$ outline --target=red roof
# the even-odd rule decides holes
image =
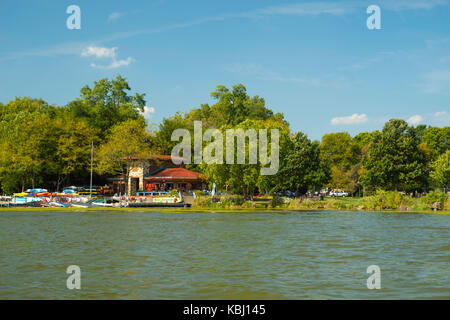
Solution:
[[[200,173],[192,171],[182,168],[166,168],[159,170],[152,174],[149,174],[144,177],[146,179],[170,179],[174,178],[197,179],[202,179],[202,175]],[[119,175],[109,178],[107,179],[109,180],[125,180],[126,174],[121,174],[123,175]]]
[[[186,161],[186,159],[181,157],[174,156],[168,155],[150,155],[144,156],[132,155],[134,156],[130,156],[129,158],[133,160],[149,159],[164,160],[172,160]],[[128,157],[124,157],[123,157],[124,159]]]
[[[184,168],[166,168],[145,177],[149,179],[156,178],[192,178],[199,179],[201,178],[201,174],[197,172],[191,171]]]
[[[120,174],[122,175],[118,175],[113,177],[107,178],[107,180],[125,180],[126,175],[124,174]]]

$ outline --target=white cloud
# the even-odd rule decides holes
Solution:
[[[416,125],[423,121],[423,117],[420,115],[414,115],[410,117],[407,121],[410,125]]]
[[[143,114],[145,119],[147,119],[151,118],[151,117],[155,112],[155,108],[153,107],[146,106],[145,105]]]
[[[117,19],[121,17],[122,15],[123,17],[123,14],[119,12],[112,12],[108,17],[108,21],[112,21]]]
[[[111,48],[90,46],[82,50],[81,56],[85,57],[94,56],[97,58],[108,58],[106,57],[112,58],[116,56],[116,53],[117,47],[116,47]]]
[[[89,65],[94,68],[107,69],[113,69],[118,68],[122,66],[127,66],[135,60],[129,56],[127,59],[117,60],[116,53],[117,47],[110,48],[102,47],[94,47],[90,46],[82,50],[81,56],[86,57],[94,56],[97,58],[111,58],[111,64],[107,65],[99,65],[92,63]]]
[[[136,61],[133,58],[129,57],[127,59],[117,60],[119,61],[113,60],[113,61],[110,67],[111,68],[116,68],[122,66],[128,66],[131,62]]]
[[[446,111],[440,111],[434,113],[432,119],[431,117],[428,124],[438,126],[448,126],[450,123],[450,113]]]
[[[114,57],[110,65],[98,65],[94,63],[91,63],[91,67],[102,69],[113,69],[118,68],[122,66],[128,66],[131,62],[135,61],[133,58],[129,57],[127,59],[117,60]]]
[[[343,125],[352,124],[359,124],[364,123],[368,121],[368,118],[366,114],[358,114],[356,113],[350,116],[340,117],[336,117],[331,120],[331,124],[334,125],[340,125],[345,124]]]

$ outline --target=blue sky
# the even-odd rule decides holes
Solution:
[[[403,118],[413,124],[450,125],[450,0],[292,1],[247,0],[199,1],[150,0],[146,1],[66,0],[1,0],[0,8],[0,101],[5,103],[17,96],[32,96],[61,106],[78,97],[80,88],[99,79],[119,74],[127,78],[133,91],[147,94],[147,117],[156,123],[178,111],[186,111],[203,103],[214,103],[209,95],[219,83],[229,87],[242,82],[250,94],[265,97],[267,106],[278,112],[282,112],[294,130],[300,130],[319,140],[324,133],[346,131],[353,135],[359,132],[380,129],[389,118]],[[368,30],[366,8],[373,3],[381,7],[381,30]],[[66,8],[73,3],[81,8],[81,30],[68,30]]]

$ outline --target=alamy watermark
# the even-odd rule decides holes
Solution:
[[[379,266],[377,265],[370,265],[367,269],[366,273],[371,274],[368,278],[366,283],[368,289],[381,289],[381,270]]]
[[[67,28],[71,30],[76,29],[81,29],[81,8],[77,5],[71,5],[66,8],[66,13],[71,15],[66,19],[66,24]],[[381,10],[379,6],[374,4],[367,7],[366,13],[371,15],[367,18],[366,25],[369,30],[377,29],[377,30],[381,29]]]
[[[79,6],[75,5],[71,5],[67,7],[66,12],[68,14],[72,14],[67,18],[66,23],[67,28],[71,30],[76,29],[81,29],[81,10]]]
[[[381,29],[381,10],[379,6],[377,5],[371,5],[366,9],[367,14],[371,14],[367,19],[366,24],[368,29],[371,30],[377,29],[377,30]]]
[[[248,154],[248,164],[257,164],[259,155],[259,162],[262,166],[260,171],[261,175],[273,175],[277,173],[279,169],[279,129],[270,129],[270,139],[271,137],[270,150],[268,147],[268,129],[259,129],[258,132],[254,129],[225,129],[225,141],[226,147],[225,164],[246,164],[246,154]],[[210,164],[224,164],[224,138],[222,132],[217,129],[207,129],[203,134],[202,121],[194,121],[194,134],[193,149],[192,144],[191,133],[186,129],[178,129],[174,130],[171,137],[171,141],[179,141],[182,137],[182,141],[174,147],[171,153],[173,163],[178,164],[185,163],[190,165],[192,156],[191,152],[192,148],[194,152],[193,159],[193,164],[199,164],[203,163]],[[203,148],[203,141],[210,143]]]
[[[66,273],[71,275],[66,279],[66,285],[67,289],[71,290],[76,289],[81,289],[81,270],[79,266],[77,265],[71,265],[67,267],[66,272]]]

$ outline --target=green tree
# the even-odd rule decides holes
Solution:
[[[311,189],[315,191],[319,190],[330,180],[330,171],[328,163],[323,160],[320,156],[320,146],[318,141],[311,142],[304,133],[298,132],[290,139],[289,150],[287,153],[286,158],[280,171],[280,180],[282,189],[294,190],[299,192],[304,193]]]
[[[177,112],[175,115],[169,118],[164,118],[160,124],[159,129],[156,133],[156,138],[155,136],[156,143],[158,150],[161,154],[171,154],[171,150],[178,143],[170,140],[173,132],[177,129],[187,129],[193,131],[193,126],[189,125],[187,120],[183,116],[181,113]]]
[[[117,173],[125,174],[125,186],[128,191],[128,180],[130,168],[133,162],[141,158],[148,157],[152,151],[149,136],[145,129],[145,125],[139,120],[128,120],[119,124],[112,128],[111,133],[107,138],[107,140],[100,148],[97,159],[96,171],[100,174],[119,174]]]
[[[202,163],[199,169],[208,177],[210,183],[216,183],[219,189],[230,191],[234,193],[241,194],[246,198],[251,198],[256,190],[263,191],[269,191],[274,188],[279,184],[278,173],[274,175],[261,175],[261,171],[262,165],[260,159],[254,164],[249,164],[249,155],[257,152],[257,150],[250,147],[250,143],[246,143],[245,150],[245,164],[237,164],[236,160],[238,148],[237,144],[234,145],[235,164],[226,163],[227,144],[226,141],[226,129],[241,129],[245,131],[252,129],[256,130],[263,129],[267,129],[268,154],[271,154],[273,144],[271,136],[271,129],[279,129],[279,155],[280,167],[282,167],[282,163],[286,153],[289,151],[286,146],[289,140],[288,133],[288,128],[276,121],[272,120],[247,120],[236,126],[223,127],[222,131],[224,146],[222,163]],[[259,136],[258,140],[256,145],[259,146]]]
[[[52,120],[57,113],[57,108],[49,105],[43,100],[25,97],[23,98],[16,98],[0,108],[0,178],[3,191],[8,193],[17,191],[19,188],[23,189],[28,186],[34,187],[37,184],[44,182],[44,175],[47,171],[46,160],[50,153],[51,155],[52,137],[49,133],[52,126]]]
[[[133,97],[126,92],[131,90],[126,79],[118,75],[114,80],[103,79],[94,82],[93,89],[86,85],[80,91],[80,98],[73,101],[68,104],[68,108],[75,117],[86,119],[92,128],[96,129],[100,137],[105,137],[109,132],[112,127],[122,122],[132,119],[145,123],[145,120],[142,114],[146,103],[144,99],[145,94],[136,93]]]
[[[358,184],[358,176],[356,167],[360,161],[361,151],[360,145],[364,145],[368,139],[369,133],[365,135],[361,135],[354,139],[346,132],[339,132],[326,134],[322,137],[322,141],[320,146],[321,152],[321,157],[326,164],[331,167],[331,177],[329,187],[335,188],[344,189],[352,193],[356,191]]]
[[[431,168],[430,176],[435,186],[442,188],[450,188],[450,150],[448,150],[439,157],[432,163]]]
[[[418,125],[413,129],[417,132],[415,133],[419,141],[422,141],[425,133],[427,129],[427,126],[422,124],[420,125]]]
[[[358,147],[361,150],[371,142],[374,133],[372,132],[362,132],[358,134],[353,138],[353,141]]]
[[[376,133],[373,138],[367,152],[363,158],[363,174],[360,180],[367,190],[373,190],[377,189],[392,190],[415,191],[426,187],[427,183],[427,161],[424,153],[419,147],[419,140],[414,129],[407,124],[404,120],[392,119],[385,124],[381,133]]]
[[[169,154],[173,148],[177,143],[171,141],[172,132],[176,129],[181,128],[186,129],[193,133],[194,121],[202,121],[203,128],[215,128],[220,129],[224,127],[231,127],[239,124],[246,120],[271,120],[276,122],[283,126],[288,127],[288,123],[284,120],[284,116],[280,113],[275,113],[265,106],[265,100],[258,96],[250,97],[247,93],[244,85],[240,84],[233,86],[231,90],[222,85],[217,86],[215,91],[210,94],[217,101],[214,105],[202,104],[199,108],[195,108],[184,114],[178,112],[172,117],[163,119],[156,134],[156,139],[158,147],[161,153]],[[191,169],[198,167],[191,165]]]
[[[283,118],[281,114],[274,116],[273,111],[265,107],[265,100],[257,95],[252,98],[247,94],[246,88],[243,84],[238,84],[233,86],[231,90],[222,85],[218,85],[215,91],[211,93],[211,97],[219,101],[211,107],[210,115],[215,119],[215,124],[218,128],[224,125],[236,125],[247,119],[256,120],[263,120]]]
[[[29,187],[36,187],[37,185],[59,189],[61,183],[72,174],[78,178],[84,175],[86,171],[86,162],[89,158],[89,145],[94,138],[94,130],[88,126],[86,122],[75,118],[68,113],[66,108],[58,108],[54,106],[49,106],[44,101],[25,97],[26,98],[17,98],[1,108],[0,113],[1,148],[0,155],[0,173],[2,189],[8,192],[12,192]]]
[[[58,109],[54,106],[49,106],[44,100],[40,99],[34,99],[27,97],[19,98],[21,97],[17,97],[13,100],[12,100],[2,107],[0,109],[0,121],[4,121],[8,122],[13,121],[19,116],[23,114],[40,114],[44,113],[49,115],[50,117],[54,117],[56,114]]]
[[[55,184],[56,190],[59,190],[63,183],[67,181],[68,177],[73,174],[80,176],[85,176],[89,171],[91,155],[91,142],[97,143],[98,140],[93,129],[89,127],[85,121],[80,119],[76,119],[66,112],[65,115],[54,120],[52,124],[53,129],[51,134],[54,138],[54,143],[52,152],[47,157],[49,163],[47,166],[52,172],[55,178]]]
[[[346,132],[339,132],[337,133],[332,133],[326,134],[322,137],[322,141],[320,146],[322,157],[330,166],[336,166],[341,168],[344,170],[348,170],[354,165],[358,162],[359,149],[357,144],[353,141],[350,135]]]
[[[450,127],[447,126],[442,128],[436,127],[431,127],[425,130],[423,134],[422,143],[422,148],[428,153],[430,161],[433,161],[450,149]]]
[[[33,114],[22,113],[17,116],[16,121],[7,123],[1,130],[3,135],[2,142],[2,149],[0,159],[0,175],[2,178],[2,189],[8,192],[13,192],[20,187],[23,191],[27,185],[34,187],[38,184],[43,182],[42,175],[45,169],[45,160],[49,152],[50,141],[47,139],[48,135],[48,131],[51,126],[51,120],[48,115],[39,113]]]

